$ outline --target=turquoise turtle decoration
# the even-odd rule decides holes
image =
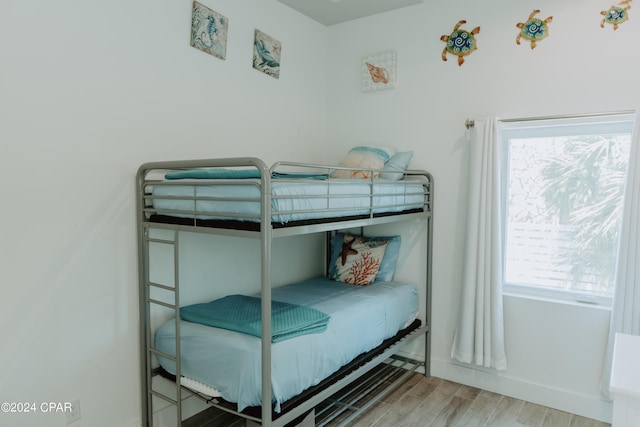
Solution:
[[[611,24],[614,30],[617,30],[619,25],[624,22],[628,20],[629,16],[628,11],[631,7],[630,2],[631,0],[620,1],[619,6],[611,6],[608,10],[600,12],[604,17],[600,24],[601,28],[604,28],[605,23]]]
[[[458,65],[461,66],[464,62],[464,57],[470,54],[477,49],[477,45],[475,35],[481,31],[479,26],[470,31],[463,30],[459,29],[460,26],[466,23],[466,20],[460,20],[455,26],[451,34],[441,36],[440,40],[447,43],[442,53],[442,57],[443,61],[447,61],[447,52],[458,57]]]
[[[515,24],[521,30],[516,39],[516,44],[520,45],[521,38],[524,38],[530,41],[532,50],[536,47],[538,41],[548,36],[548,23],[552,21],[553,17],[550,16],[544,20],[533,17],[541,11],[539,10],[534,10],[529,16],[526,22]]]

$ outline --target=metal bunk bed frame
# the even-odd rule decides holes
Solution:
[[[153,401],[154,396],[176,406],[177,426],[182,425],[182,387],[180,379],[180,322],[175,322],[176,338],[175,357],[156,350],[153,345],[150,314],[152,305],[158,305],[175,311],[175,318],[179,319],[179,232],[186,231],[259,238],[261,247],[261,297],[262,319],[261,360],[262,367],[261,390],[262,395],[261,417],[257,417],[231,410],[223,406],[218,407],[269,427],[282,427],[306,414],[320,403],[362,376],[392,356],[406,343],[425,334],[425,361],[413,361],[397,356],[397,360],[413,362],[413,370],[423,366],[425,375],[430,377],[432,257],[433,225],[432,219],[433,177],[425,171],[406,171],[405,176],[420,176],[426,179],[423,210],[419,212],[403,213],[386,216],[376,216],[373,212],[373,185],[370,196],[371,204],[368,217],[343,220],[337,218],[333,221],[309,225],[299,225],[276,228],[272,226],[271,195],[271,173],[278,167],[294,166],[328,170],[349,169],[332,166],[278,162],[270,168],[261,160],[256,158],[224,158],[219,159],[173,161],[145,163],[139,167],[137,174],[137,222],[138,236],[141,382],[142,426],[153,427]],[[272,406],[271,375],[271,339],[264,339],[272,336],[271,314],[272,264],[272,242],[274,238],[322,232],[328,233],[340,229],[364,228],[368,226],[402,221],[410,219],[424,219],[426,223],[427,238],[425,323],[400,340],[384,349],[376,356],[294,408],[274,418]],[[260,216],[259,231],[197,226],[195,222],[191,225],[161,223],[148,221],[148,214],[154,211],[149,205],[148,200],[154,198],[147,193],[148,186],[159,181],[148,180],[147,175],[152,170],[185,170],[203,168],[231,168],[252,167],[258,169],[260,176]],[[173,245],[174,259],[174,286],[151,282],[149,244]],[[175,383],[176,387],[175,398],[171,397],[153,389],[152,378],[156,373],[152,364],[154,355],[159,355],[174,361],[176,365]],[[170,292],[174,297],[173,304],[154,299],[150,295],[151,287]],[[150,237],[150,229],[172,230],[173,237],[169,239]],[[369,402],[348,420],[352,419],[373,402]],[[397,386],[398,380],[391,385]]]

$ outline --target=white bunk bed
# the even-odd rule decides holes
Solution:
[[[179,283],[179,234],[183,231],[255,238],[260,240],[260,309],[261,315],[258,365],[261,376],[258,383],[261,404],[250,408],[217,397],[203,396],[209,404],[225,411],[237,414],[263,426],[284,426],[303,418],[318,405],[353,382],[378,369],[378,365],[389,362],[391,356],[412,371],[422,367],[426,375],[430,376],[430,328],[433,178],[425,171],[405,171],[400,179],[388,180],[376,178],[380,170],[368,170],[370,179],[338,179],[332,177],[336,170],[350,170],[342,167],[286,162],[278,162],[270,168],[261,160],[254,158],[228,158],[220,159],[147,163],[140,166],[137,176],[137,218],[139,250],[140,318],[143,426],[153,426],[154,398],[176,406],[176,425],[182,425],[182,388],[194,391],[192,383],[186,385],[182,375],[181,334],[181,320],[162,327],[172,336],[175,349],[157,349],[151,317],[152,306],[161,306],[174,311],[174,319],[180,319]],[[425,228],[427,238],[426,259],[425,308],[424,318],[405,323],[395,335],[386,338],[373,349],[357,356],[321,381],[282,403],[274,400],[272,384],[274,345],[272,341],[272,242],[276,238],[313,233],[327,233],[328,253],[332,232],[414,219]],[[150,245],[167,245],[173,248],[174,276],[171,284],[152,282],[150,272]],[[406,343],[421,336],[425,336],[425,361],[410,360],[395,355]],[[167,394],[153,388],[153,378],[163,372],[175,381],[175,392]],[[153,289],[172,294],[171,302],[155,299],[151,294]],[[170,238],[155,238],[152,229],[170,233]],[[158,359],[171,367],[169,373],[158,365]],[[391,388],[403,379],[398,377]],[[358,415],[354,413],[347,421]]]

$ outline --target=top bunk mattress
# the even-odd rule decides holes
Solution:
[[[374,180],[334,179],[319,180],[311,179],[272,179],[271,184],[270,204],[272,213],[272,223],[286,224],[297,221],[315,220],[424,210],[426,193],[423,181],[410,179],[397,181],[378,179]],[[155,215],[202,220],[232,220],[259,223],[261,218],[261,185],[259,179],[246,179],[231,181],[200,179],[183,179],[179,180],[168,180],[153,184],[152,192],[147,197],[147,212]]]

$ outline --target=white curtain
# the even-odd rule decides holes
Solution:
[[[471,131],[469,171],[469,203],[467,211],[467,227],[462,289],[459,322],[455,335],[451,354],[452,358],[461,362],[501,370],[506,369],[507,363],[504,346],[503,303],[502,287],[503,281],[502,255],[503,251],[502,223],[501,182],[502,157],[498,139],[498,121],[494,117],[476,120]]]
[[[625,186],[624,204],[615,280],[615,290],[610,325],[609,340],[601,382],[601,389],[608,396],[611,371],[613,345],[616,333],[640,335],[640,112],[636,112],[634,129],[631,144],[629,166]]]

